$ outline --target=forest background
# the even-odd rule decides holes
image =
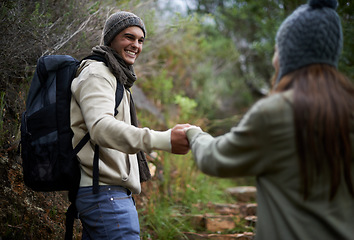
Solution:
[[[236,124],[249,107],[260,98],[266,96],[270,89],[273,70],[271,63],[274,47],[274,37],[281,22],[298,6],[307,1],[293,0],[181,0],[177,1],[159,0],[112,0],[104,1],[82,0],[1,0],[0,5],[0,105],[0,219],[0,239],[61,239],[64,231],[65,210],[68,205],[65,193],[36,193],[24,186],[18,146],[20,138],[20,117],[25,108],[25,100],[38,57],[49,54],[67,54],[79,59],[89,55],[92,47],[99,44],[105,19],[112,13],[121,10],[134,12],[144,20],[147,30],[147,36],[142,54],[134,66],[138,79],[132,93],[137,100],[138,116],[141,126],[164,131],[178,123],[189,123],[198,125],[215,136],[223,134]],[[157,151],[149,156],[150,166],[154,174],[152,181],[143,184],[143,193],[136,197],[142,232],[142,239],[173,239],[190,230],[188,224],[176,221],[174,213],[203,213],[203,205],[210,201],[221,202],[235,201],[224,193],[225,187],[254,184],[254,178],[224,180],[205,176],[196,169],[191,154],[179,156]],[[342,20],[344,39],[343,53],[340,59],[339,69],[353,81],[354,77],[354,4],[349,0],[340,0],[337,10]],[[76,221],[75,236],[79,237],[81,229],[80,223]]]

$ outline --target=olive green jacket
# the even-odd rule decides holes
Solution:
[[[213,176],[226,177],[256,176],[257,182],[257,201],[258,205],[257,212],[258,219],[257,223],[256,239],[273,240],[332,240],[336,239],[347,240],[354,240],[354,199],[350,196],[343,179],[336,196],[330,203],[328,192],[329,188],[328,179],[321,179],[321,183],[314,188],[308,200],[304,201],[300,191],[300,176],[296,152],[294,130],[292,106],[292,90],[281,94],[276,94],[257,102],[243,118],[238,126],[232,128],[230,132],[215,138],[197,128],[187,129],[187,134],[195,160],[199,168],[205,173]],[[352,178],[354,181],[354,158],[352,164]],[[352,146],[354,151],[354,135],[352,131]]]

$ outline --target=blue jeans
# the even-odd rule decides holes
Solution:
[[[135,203],[130,191],[125,188],[118,186],[99,186],[99,194],[93,194],[92,187],[83,187],[79,188],[76,201],[76,205],[78,210],[79,216],[83,226],[83,230],[82,239],[99,240],[103,239],[108,240],[118,239],[131,240],[139,240],[140,229],[137,210],[136,211]]]

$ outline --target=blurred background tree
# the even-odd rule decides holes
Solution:
[[[276,32],[281,23],[296,7],[307,2],[304,0],[271,0],[263,1],[241,0],[192,0],[194,1],[185,1],[189,3],[188,13],[199,13],[203,15],[208,15],[213,18],[209,23],[210,28],[205,27],[204,33],[209,37],[214,37],[219,40],[224,38],[231,40],[234,47],[228,47],[225,43],[224,48],[214,43],[210,43],[218,49],[217,53],[222,52],[232,54],[229,58],[223,56],[222,59],[233,67],[228,70],[223,68],[224,75],[229,70],[229,76],[225,79],[223,79],[223,83],[228,83],[233,92],[234,107],[245,101],[249,97],[244,88],[239,89],[235,82],[239,85],[246,86],[253,97],[251,102],[261,96],[267,93],[271,85],[271,80],[273,73],[273,68],[271,64],[275,41]],[[354,14],[354,6],[350,1],[344,0],[340,0],[337,11],[342,20],[344,39],[344,46],[342,55],[340,59],[339,68],[344,73],[352,80],[354,76],[353,61],[354,57],[353,28]],[[216,93],[220,96],[227,96],[230,89],[223,88],[224,94]],[[226,65],[220,62],[215,63],[214,65]],[[228,112],[234,114],[233,110]],[[241,100],[237,97],[241,95]],[[212,57],[210,53],[207,56]],[[225,99],[227,102],[231,99]]]

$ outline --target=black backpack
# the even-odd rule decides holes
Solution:
[[[74,149],[72,145],[72,141],[73,133],[70,126],[71,83],[75,76],[80,63],[77,59],[67,55],[48,55],[48,56],[39,57],[26,102],[26,111],[22,114],[21,125],[21,153],[24,181],[27,186],[35,191],[69,191],[69,199],[72,203],[67,212],[66,233],[66,238],[71,240],[72,236],[74,218],[76,214],[75,200],[80,180],[80,168],[76,155],[90,139],[88,132]],[[117,85],[115,109],[115,116],[117,113],[117,108],[123,96],[124,88],[117,80]],[[94,176],[94,185],[98,184],[98,145],[95,148],[95,157],[94,170],[96,178]],[[96,55],[92,55],[85,58],[100,61],[107,63],[104,58]]]

